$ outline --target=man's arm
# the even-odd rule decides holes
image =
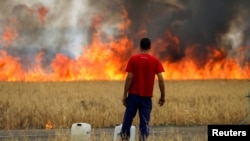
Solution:
[[[164,105],[165,101],[165,87],[164,80],[162,74],[163,73],[159,73],[157,74],[159,87],[161,95],[158,103],[160,106]]]
[[[122,101],[124,106],[126,106],[126,101],[128,92],[132,81],[133,75],[133,73],[129,72],[128,71],[126,78],[124,88],[123,98]]]

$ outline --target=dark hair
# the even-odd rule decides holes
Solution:
[[[151,43],[149,38],[142,38],[140,42],[140,45],[141,49],[145,50],[149,50],[151,47]]]

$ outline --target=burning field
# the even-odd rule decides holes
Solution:
[[[124,68],[129,57],[138,51],[138,42],[140,38],[146,36],[151,38],[153,46],[151,53],[159,58],[163,63],[165,70],[164,76],[166,80],[234,79],[244,80],[250,78],[250,59],[249,24],[248,17],[250,2],[246,0],[212,0],[208,1],[204,0],[145,0],[131,1],[119,0],[103,1],[89,0],[83,1],[79,0],[71,1],[48,0],[36,1],[22,0],[24,1],[13,0],[2,2],[0,12],[0,81],[64,81],[87,80],[124,80]]]
[[[26,0],[4,0],[0,6],[0,101],[0,129],[21,129],[34,128],[39,129],[50,128],[69,128],[73,122],[83,121],[92,123],[94,127],[111,127],[120,123],[124,108],[121,103],[121,92],[123,88],[124,72],[126,64],[130,56],[138,52],[139,40],[143,37],[149,37],[152,41],[151,53],[160,59],[165,69],[164,75],[166,87],[167,101],[165,107],[159,108],[156,104],[152,116],[151,125],[155,126],[166,125],[192,125],[223,124],[239,124],[247,115],[247,104],[245,95],[249,92],[250,66],[250,26],[248,16],[250,4],[250,0],[137,0],[74,0],[70,1],[54,0],[38,0],[34,1]],[[159,92],[156,88],[154,103],[158,100]]]

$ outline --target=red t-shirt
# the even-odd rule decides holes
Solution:
[[[129,93],[136,94],[140,96],[148,97],[152,97],[153,95],[153,91],[155,76],[155,74],[159,73],[164,72],[164,69],[162,65],[158,59],[153,56],[149,54],[145,54],[141,53],[143,54],[138,54],[131,57],[128,62],[126,69],[127,72],[129,72],[133,73],[133,76],[131,85],[129,89]]]

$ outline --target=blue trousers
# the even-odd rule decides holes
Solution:
[[[152,110],[152,101],[151,97],[143,97],[133,94],[129,94],[127,98],[127,102],[123,120],[121,132],[121,136],[126,138],[130,136],[130,128],[132,124],[134,118],[137,112],[138,111],[139,111],[140,125],[139,124],[140,132],[140,140],[142,140],[142,141],[148,137],[149,133],[149,128],[150,114]]]

